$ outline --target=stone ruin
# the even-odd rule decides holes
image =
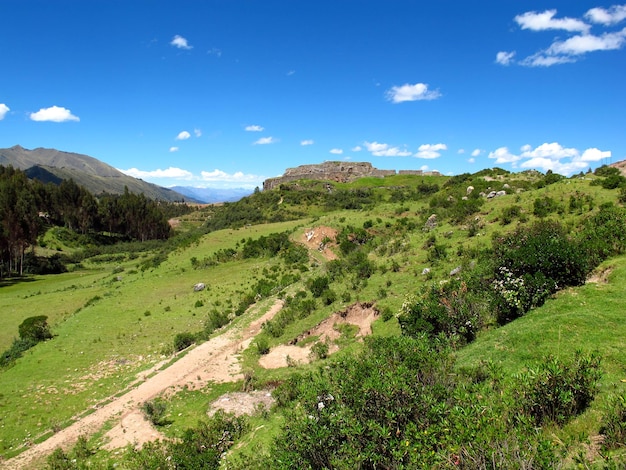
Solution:
[[[346,183],[364,177],[377,177],[381,178],[388,176],[399,174],[406,174],[436,176],[440,176],[440,172],[424,172],[420,170],[400,170],[397,174],[396,170],[383,170],[373,167],[371,163],[367,162],[349,162],[329,161],[319,164],[302,165],[294,168],[288,168],[282,176],[273,178],[266,179],[263,184],[263,190],[270,190],[277,187],[281,184],[304,179],[315,180],[339,182]]]

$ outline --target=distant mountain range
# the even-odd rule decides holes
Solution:
[[[174,191],[183,195],[188,199],[193,199],[205,203],[233,202],[251,194],[252,194],[253,190],[242,188],[231,188],[227,189],[175,186],[170,188]]]
[[[39,148],[30,150],[17,145],[10,148],[0,149],[0,165],[13,167],[25,171],[29,178],[37,179],[45,183],[59,184],[63,180],[71,179],[88,190],[95,195],[104,193],[113,194],[123,194],[126,186],[130,192],[138,194],[142,193],[150,199],[174,202],[181,201],[201,203],[209,203],[234,201],[251,193],[251,190],[237,189],[229,190],[186,187],[166,188],[126,175],[113,167],[95,158],[85,155],[61,151],[54,149]]]

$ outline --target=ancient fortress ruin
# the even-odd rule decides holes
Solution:
[[[374,167],[368,162],[347,162],[330,161],[319,164],[303,165],[293,168],[288,168],[282,176],[273,178],[266,179],[263,184],[263,190],[270,190],[277,187],[281,184],[304,179],[339,182],[349,182],[364,177],[382,177],[400,174],[425,175],[440,176],[440,173],[436,171],[430,172],[424,172],[421,170],[401,170],[397,173],[396,170],[381,170]]]

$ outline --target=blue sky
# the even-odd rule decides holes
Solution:
[[[164,186],[253,187],[291,167],[328,160],[367,161],[382,169],[424,169],[456,174],[497,166],[516,172],[531,168],[568,175],[626,158],[626,4],[591,1],[469,1],[268,0],[178,0],[0,0],[0,149],[19,144],[26,148],[44,147],[91,155],[129,174]]]

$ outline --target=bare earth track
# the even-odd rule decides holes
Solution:
[[[104,447],[110,449],[124,447],[129,444],[138,445],[162,437],[158,431],[145,420],[140,410],[141,404],[159,395],[174,391],[185,386],[192,389],[199,389],[211,382],[216,383],[239,381],[243,378],[237,355],[249,345],[253,338],[260,330],[262,323],[272,318],[282,307],[282,301],[277,301],[264,315],[242,330],[233,329],[190,350],[181,358],[166,368],[158,371],[134,388],[118,397],[113,397],[105,404],[96,408],[94,412],[82,418],[51,436],[45,441],[34,445],[19,455],[0,464],[2,468],[15,470],[32,468],[58,447],[66,449],[76,442],[79,437],[92,435],[101,429],[107,422],[114,421],[115,425],[106,435],[108,442]]]

